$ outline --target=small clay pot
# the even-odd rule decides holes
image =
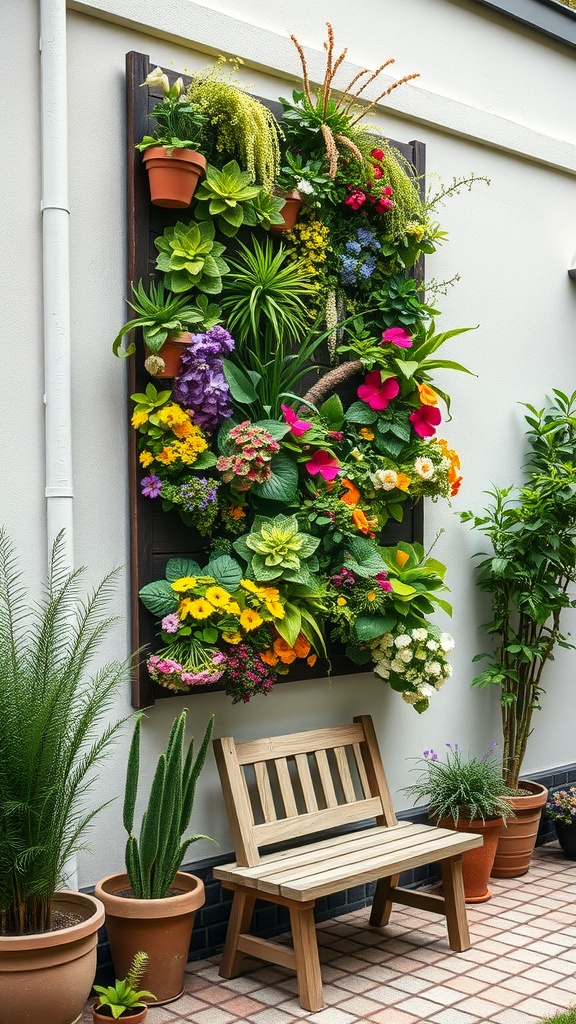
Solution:
[[[526,791],[525,795],[506,797],[502,798],[511,805],[516,817],[508,819],[507,826],[501,829],[493,868],[491,873],[492,877],[502,878],[519,877],[528,871],[538,831],[541,814],[548,796],[548,790],[538,783],[520,780],[519,787]]]
[[[126,1024],[142,1024],[147,1015],[147,1006],[135,1013],[130,1008],[126,1009],[119,1019]],[[97,999],[92,1006],[92,1010],[93,1024],[110,1024],[114,1019],[111,1013],[106,1013],[102,1011],[106,1008],[99,1006]]]
[[[177,376],[180,370],[180,364],[182,356],[190,344],[191,336],[190,332],[183,332],[175,338],[168,337],[157,354],[164,362],[164,369],[151,372],[151,376],[159,378],[173,378]]]
[[[303,200],[303,195],[295,189],[289,192],[276,192],[277,195],[284,199],[285,205],[279,212],[284,219],[283,224],[275,224],[270,226],[269,232],[273,234],[280,234],[288,232],[294,227],[299,215]]]
[[[151,147],[143,152],[143,161],[147,169],[152,203],[165,208],[185,208],[190,206],[198,182],[206,171],[206,160],[203,155],[195,151],[184,149],[173,149],[170,155],[164,147]]]

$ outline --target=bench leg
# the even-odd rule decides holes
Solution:
[[[296,966],[298,989],[301,1006],[308,1011],[315,1012],[323,1008],[324,1004],[322,990],[322,983],[313,908],[302,909],[298,907],[290,906],[290,914],[292,937]]]
[[[455,951],[463,951],[469,949],[471,945],[464,899],[464,890],[462,872],[462,855],[441,862],[442,871],[443,891],[445,902],[449,947]]]
[[[220,976],[226,979],[234,978],[241,972],[244,956],[237,948],[240,935],[248,931],[252,918],[256,896],[245,892],[235,891],[219,972]]]
[[[377,880],[369,922],[371,926],[382,927],[388,924],[392,908],[392,902],[388,897],[391,890],[397,886],[399,879],[399,875],[394,875]]]

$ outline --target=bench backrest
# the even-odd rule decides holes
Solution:
[[[370,716],[356,716],[351,724],[239,743],[228,737],[214,740],[214,748],[238,864],[252,867],[260,862],[260,848],[335,827],[373,818],[381,825],[395,825],[396,820],[372,722]]]

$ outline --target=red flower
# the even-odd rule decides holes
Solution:
[[[381,196],[391,197],[393,193],[393,189],[389,186],[387,186],[382,189]]]
[[[377,213],[382,213],[387,212],[393,209],[395,204],[391,199],[387,198],[382,198],[376,203],[374,208]]]
[[[390,401],[398,395],[400,390],[399,384],[396,378],[386,378],[383,382],[380,370],[374,370],[367,375],[365,379],[365,383],[360,386],[357,391],[358,397],[369,405],[372,410],[379,411],[386,409]]]
[[[381,179],[383,176],[383,172],[382,168],[377,165],[374,165],[372,172],[375,179]]]
[[[366,197],[365,193],[359,190],[353,190],[350,194],[344,201],[344,205],[350,206],[354,210],[359,210],[366,203]]]
[[[381,161],[385,159],[385,155],[382,149],[373,149],[370,154],[375,160]]]
[[[436,406],[420,405],[409,417],[415,432],[418,436],[423,438],[432,436],[436,433],[436,428],[440,423],[442,419],[440,409]]]
[[[401,327],[393,327],[384,331],[382,334],[383,343],[391,343],[399,347],[406,348],[412,347],[412,340],[409,334]]]

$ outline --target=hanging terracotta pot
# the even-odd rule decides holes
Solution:
[[[488,883],[497,848],[499,833],[504,821],[501,817],[486,820],[478,819],[472,821],[459,817],[457,824],[451,817],[442,819],[437,823],[441,827],[451,829],[460,832],[470,832],[482,834],[484,840],[483,845],[464,852],[462,856],[462,865],[465,896],[465,902],[469,904],[487,902],[492,896]]]
[[[183,332],[175,338],[168,337],[159,352],[153,354],[149,353],[145,365],[150,375],[159,378],[173,378],[178,375],[180,368],[180,363],[182,356],[190,344],[191,336],[190,332]],[[150,357],[154,358],[157,354],[164,363],[164,369],[158,369],[154,368],[153,363],[149,362]]]
[[[143,161],[147,169],[152,203],[165,208],[185,208],[189,206],[200,178],[206,171],[206,158],[196,151],[184,149],[173,149],[170,154],[161,146],[147,148],[143,154]]]
[[[164,1004],[179,998],[184,992],[184,977],[195,914],[205,901],[204,885],[199,877],[178,871],[173,884],[175,894],[161,899],[137,899],[131,895],[130,883],[126,872],[109,876],[96,883],[95,892],[106,908],[106,925],[115,975],[118,979],[126,977],[136,951],[143,950],[149,953],[148,965],[140,984],[155,995],[154,1005]]]
[[[126,1024],[143,1024],[148,1012],[146,1006],[145,1008],[135,1011],[130,1008],[126,1008],[119,1019]],[[93,1024],[110,1024],[114,1019],[111,1012],[106,1013],[106,1008],[98,1005],[97,1000],[92,1007],[92,1012]]]
[[[74,915],[81,918],[79,922],[50,932],[13,936],[0,936],[0,1021],[21,1024],[72,1024],[78,1020],[91,989],[96,971],[96,958],[98,931],[104,921],[104,907],[96,898],[82,893],[63,891],[55,894],[52,904],[54,909],[66,915]]]
[[[491,873],[492,877],[501,878],[519,877],[528,871],[537,835],[542,809],[548,797],[548,790],[540,784],[527,781],[519,781],[519,788],[526,791],[526,795],[505,797],[505,801],[510,804],[515,813],[515,817],[508,819],[507,826],[501,829],[493,868]]]
[[[299,215],[303,200],[303,195],[295,189],[289,192],[276,192],[275,194],[281,197],[285,200],[285,205],[279,212],[284,219],[284,223],[271,225],[268,232],[275,234],[281,234],[289,231],[294,227]]]

